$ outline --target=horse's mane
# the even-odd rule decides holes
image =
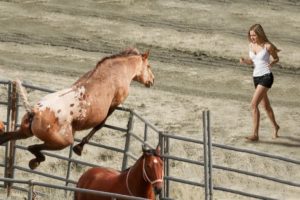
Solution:
[[[121,52],[120,53],[109,56],[107,56],[103,58],[97,63],[96,67],[100,66],[103,62],[109,59],[112,59],[120,57],[125,57],[133,55],[140,55],[139,51],[135,48],[128,48]]]

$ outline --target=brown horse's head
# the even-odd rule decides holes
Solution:
[[[163,168],[163,160],[161,159],[160,146],[156,146],[158,147],[154,150],[155,149],[146,150],[143,146],[143,158],[144,156],[143,163],[143,174],[145,181],[149,182],[152,186],[156,195],[161,193],[162,188],[163,184],[163,175],[164,177]]]
[[[0,123],[0,134],[2,134],[5,130],[5,126],[3,122],[1,120]]]
[[[133,80],[137,81],[143,84],[147,87],[151,87],[154,83],[154,76],[151,70],[151,68],[148,61],[149,53],[149,51],[145,52],[147,53],[141,54],[142,58],[142,64]]]

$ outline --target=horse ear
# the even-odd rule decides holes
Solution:
[[[142,150],[144,154],[147,150],[147,148],[145,144],[143,145],[142,146]]]
[[[161,148],[159,143],[156,148],[156,153],[157,155],[161,155]]]
[[[145,60],[149,57],[150,51],[151,50],[147,50],[146,52],[142,54],[142,59]]]

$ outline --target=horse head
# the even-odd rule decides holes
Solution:
[[[142,59],[142,63],[141,66],[136,74],[136,75],[133,80],[137,81],[143,84],[147,87],[151,87],[154,83],[154,76],[151,70],[151,68],[148,61],[149,53],[151,52],[147,51],[146,53],[141,54]]]
[[[163,184],[163,175],[164,177],[163,168],[163,161],[161,158],[160,146],[158,145],[156,149],[152,149],[148,150],[143,146],[143,158],[144,156],[143,163],[143,176],[145,181],[150,183],[152,186],[156,195],[161,193],[162,188]]]

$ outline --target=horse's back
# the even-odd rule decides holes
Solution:
[[[80,178],[77,184],[77,187],[80,188],[89,189],[93,190],[111,192],[115,192],[115,187],[118,180],[118,176],[120,175],[120,172],[112,169],[103,168],[99,167],[95,167],[97,168],[92,168],[85,172]],[[112,198],[103,197],[86,193],[76,193],[76,200],[88,200],[86,199],[93,200],[109,200]]]

